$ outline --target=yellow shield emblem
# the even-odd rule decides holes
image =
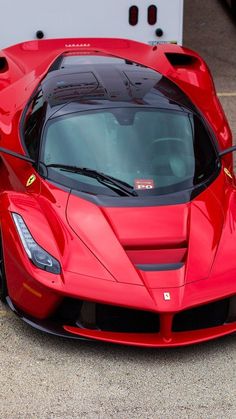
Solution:
[[[28,179],[26,185],[26,187],[28,187],[33,184],[36,179],[36,177],[33,173]]]

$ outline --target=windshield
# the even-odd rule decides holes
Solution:
[[[46,166],[55,165],[50,167],[50,178],[56,179],[60,176],[60,182],[69,187],[73,180],[73,186],[77,185],[78,190],[111,195],[116,193],[105,185],[101,185],[95,177],[85,176],[80,171],[66,171],[56,165],[64,165],[94,170],[113,177],[130,185],[140,194],[167,194],[191,188],[203,182],[213,174],[216,168],[216,152],[208,132],[204,125],[198,117],[190,112],[162,109],[129,107],[87,111],[83,111],[54,118],[47,122],[44,132],[40,159]]]

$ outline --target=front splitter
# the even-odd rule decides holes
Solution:
[[[76,334],[84,338],[100,341],[131,346],[146,347],[178,347],[196,344],[219,338],[232,333],[236,333],[236,322],[228,324],[220,326],[192,331],[184,332],[175,332],[167,339],[160,334],[162,333],[131,333],[109,332],[97,330],[86,329],[70,326],[63,326],[66,331],[72,333]]]
[[[6,300],[9,307],[19,318],[32,327],[42,332],[60,337],[86,341],[98,341],[131,346],[146,347],[177,347],[191,345],[219,338],[236,332],[236,322],[230,323],[215,327],[185,332],[173,332],[167,340],[161,333],[128,333],[112,332],[88,329],[67,325],[60,324],[50,320],[39,320],[26,315],[14,305],[9,296]]]
[[[88,337],[85,337],[74,334],[67,331],[63,328],[63,325],[57,324],[57,323],[50,320],[39,320],[32,317],[26,315],[22,311],[15,307],[9,296],[7,298],[6,296],[6,301],[9,307],[19,318],[32,327],[42,332],[60,337],[87,341],[92,340]]]

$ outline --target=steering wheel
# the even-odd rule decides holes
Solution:
[[[158,172],[158,167],[166,170],[167,173],[170,172],[170,175],[174,175],[178,178],[182,178],[186,176],[187,172],[186,149],[186,145],[185,140],[175,137],[162,137],[154,140],[152,142],[149,146],[148,149],[152,157],[151,162],[152,167],[155,167]],[[183,156],[181,152],[172,152],[172,154],[168,154],[165,149],[160,145],[164,143],[174,143],[183,144]],[[158,146],[160,149],[158,154]],[[170,151],[171,149],[171,144],[170,145]]]
[[[149,148],[151,148],[155,146],[160,143],[165,142],[176,142],[184,144],[185,147],[185,140],[178,137],[162,137],[154,139],[150,145],[149,144]]]

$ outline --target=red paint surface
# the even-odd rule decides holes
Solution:
[[[171,333],[172,315],[182,310],[231,296],[236,294],[236,264],[235,253],[236,231],[236,206],[235,181],[224,174],[223,169],[211,186],[188,204],[155,207],[103,208],[64,191],[42,179],[29,163],[1,154],[0,169],[0,213],[4,255],[9,294],[15,304],[27,314],[41,319],[46,318],[53,312],[63,297],[67,296],[132,308],[157,312],[161,315],[161,334],[121,334],[74,328],[65,325],[66,330],[78,335],[113,342],[145,346],[175,346],[199,342],[236,331],[236,323],[192,332]],[[211,76],[204,62],[196,53],[176,45],[163,45],[153,48],[133,41],[105,39],[75,39],[69,40],[53,40],[27,42],[3,50],[0,54],[8,59],[8,69],[0,75],[0,128],[1,146],[17,152],[24,153],[19,137],[19,121],[26,102],[55,59],[64,52],[81,52],[80,44],[88,44],[82,50],[90,51],[94,50],[135,61],[158,71],[179,85],[206,117],[218,141],[219,148],[223,149],[232,145],[231,133],[215,91]],[[61,262],[62,275],[55,275],[39,270],[30,263],[23,249],[10,214],[13,210],[23,217],[33,236],[41,246]],[[170,271],[147,272],[139,271],[135,264],[154,263],[184,263],[182,268]],[[165,54],[170,52],[190,55],[194,59],[189,67],[172,67]],[[232,155],[226,155],[223,160],[227,168],[232,169]],[[26,189],[26,182],[31,174],[36,174],[36,181]],[[165,291],[171,293],[171,301],[165,301],[163,297]],[[35,293],[29,292],[30,287]]]

